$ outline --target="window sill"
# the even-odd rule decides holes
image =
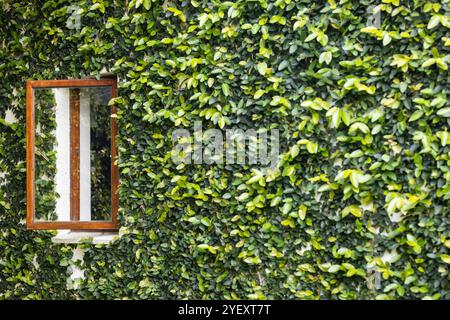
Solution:
[[[85,231],[74,231],[63,230],[58,231],[57,235],[52,238],[52,242],[58,244],[76,244],[84,242],[90,242],[93,244],[108,244],[118,237],[118,232],[107,232],[97,231],[93,232]]]

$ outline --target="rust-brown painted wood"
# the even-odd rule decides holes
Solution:
[[[34,88],[71,88],[94,87],[106,87],[110,86],[112,91],[112,98],[117,97],[117,82],[116,78],[106,78],[101,80],[89,79],[59,80],[29,80],[26,84],[27,94],[26,98],[27,114],[26,127],[27,141],[27,215],[26,223],[28,229],[33,230],[61,229],[82,230],[118,230],[118,221],[117,217],[119,205],[118,196],[119,174],[116,162],[118,155],[116,143],[116,138],[118,131],[117,121],[115,117],[111,117],[111,193],[112,217],[111,221],[35,221],[35,157],[34,153],[35,143],[35,129],[34,116],[35,112],[34,99]],[[113,116],[116,112],[116,108],[114,105],[110,108]],[[79,199],[78,202],[78,218],[79,220]],[[79,172],[78,174],[78,184],[79,182]]]
[[[111,221],[44,221],[40,222],[35,222],[28,226],[28,229],[37,230],[60,229],[83,230],[117,230],[117,225]]]
[[[34,122],[35,118],[34,107],[34,90],[32,86],[30,81],[27,81],[26,86],[26,143],[27,179],[27,184],[26,188],[27,192],[27,215],[26,222],[27,226],[31,226],[34,222],[35,204],[35,185],[34,181],[35,177],[35,157],[34,153],[35,143],[35,135]]]
[[[70,89],[69,113],[70,123],[70,217],[71,221],[80,221],[80,89],[76,89]]]
[[[30,85],[34,88],[52,88],[85,87],[99,87],[112,86],[116,83],[116,79],[110,78],[102,79],[98,80],[92,79],[84,79],[62,80],[29,80]]]

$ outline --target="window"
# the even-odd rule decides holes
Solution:
[[[81,80],[45,80],[27,81],[26,93],[27,117],[27,229],[111,230],[117,230],[118,195],[117,191],[119,179],[116,162],[117,154],[115,139],[117,132],[117,124],[114,115],[116,111],[114,105],[110,106],[108,101],[117,96],[117,79],[107,78],[98,80],[91,79]]]

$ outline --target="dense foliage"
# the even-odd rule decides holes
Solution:
[[[0,182],[0,298],[239,298],[334,299],[450,298],[449,286],[450,141],[448,127],[450,123],[449,88],[450,39],[449,0],[347,0],[159,1],[143,0],[15,1],[1,0],[0,13],[0,171],[6,171]],[[98,76],[103,67],[120,76],[118,105],[120,169],[120,238],[107,246],[84,245],[87,249],[83,264],[86,278],[77,288],[66,290],[67,267],[72,247],[51,244],[51,232],[25,231],[25,79],[79,78],[90,75]],[[177,128],[191,129],[197,119],[209,128],[280,128],[282,151],[279,169],[264,175],[254,167],[214,165],[175,165],[170,159],[172,131]],[[19,121],[11,125],[2,120],[7,109],[12,110]],[[380,9],[381,23],[378,27],[372,13],[375,4]],[[78,16],[81,27],[73,28]]]

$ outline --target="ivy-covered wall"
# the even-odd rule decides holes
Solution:
[[[0,154],[0,194],[0,299],[111,298],[181,298],[384,299],[415,298],[449,299],[450,195],[449,79],[450,49],[449,0],[334,0],[220,1],[82,0],[18,1],[0,0]],[[77,288],[66,282],[73,246],[51,243],[53,232],[25,230],[25,79],[64,79],[99,75],[104,68],[119,76],[118,120],[121,182],[120,191],[120,238],[109,245],[97,246],[85,244],[85,278]],[[254,166],[174,164],[170,157],[173,144],[171,133],[178,128],[190,129],[200,119],[205,128],[279,128],[282,154],[278,170],[264,175]],[[12,124],[4,120],[7,109],[19,120]],[[371,14],[376,5],[381,14]]]

